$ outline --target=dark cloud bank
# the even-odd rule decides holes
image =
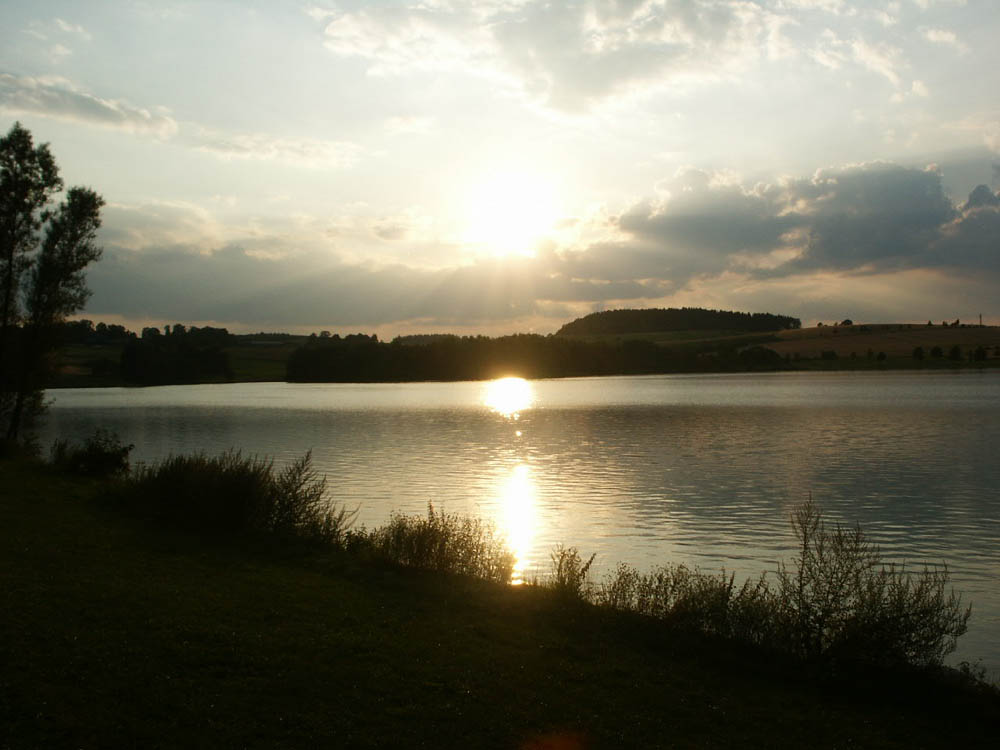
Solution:
[[[659,186],[657,197],[635,205],[613,220],[620,239],[582,247],[546,247],[536,257],[487,261],[444,270],[413,269],[403,265],[379,266],[350,265],[329,254],[291,247],[289,239],[255,240],[253,248],[232,244],[219,248],[149,246],[128,250],[116,245],[115,216],[109,216],[105,257],[89,274],[94,294],[87,314],[185,321],[208,320],[266,329],[306,327],[359,328],[418,320],[441,326],[495,326],[532,316],[553,319],[553,328],[584,306],[634,306],[736,277],[756,286],[753,299],[766,299],[769,283],[780,289],[781,312],[809,318],[807,299],[795,310],[794,284],[823,274],[851,278],[884,276],[889,297],[893,279],[908,271],[927,271],[949,279],[950,289],[966,278],[973,286],[1000,281],[1000,198],[984,185],[976,188],[965,202],[957,205],[944,194],[939,172],[878,163],[818,171],[813,177],[752,186],[727,183],[705,173],[690,170]],[[280,260],[258,254],[263,247],[273,254],[290,252]],[[914,309],[915,318],[931,314]]]

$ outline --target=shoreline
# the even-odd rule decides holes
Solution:
[[[826,373],[859,372],[867,373],[886,372],[898,373],[988,371],[1000,370],[1000,357],[982,362],[973,363],[944,361],[939,364],[929,363],[917,366],[893,362],[870,364],[860,362],[856,365],[842,366],[838,363],[810,360],[810,366],[787,367],[765,369],[753,368],[738,370],[695,370],[629,373],[580,374],[574,375],[524,378],[528,380],[554,380],[584,378],[648,377],[676,375],[681,376],[716,375],[756,375],[772,373]],[[59,377],[44,390],[56,390],[76,388],[112,388],[137,389],[167,386],[204,385],[221,385],[255,383],[320,384],[328,383],[347,384],[387,384],[488,382],[495,378],[467,379],[371,380],[293,380],[281,379],[265,380],[257,379],[207,380],[191,382],[163,383],[145,385],[120,382],[91,382],[95,379],[79,379],[85,382],[76,382],[75,378]],[[519,376],[513,373],[496,377]]]

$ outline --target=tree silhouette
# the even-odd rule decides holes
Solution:
[[[17,439],[25,417],[41,409],[41,392],[48,374],[48,353],[57,345],[57,335],[66,317],[83,307],[90,293],[85,284],[84,269],[102,254],[95,242],[103,199],[89,188],[75,187],[68,189],[65,200],[54,209],[48,207],[53,196],[63,185],[47,144],[35,147],[30,133],[17,122],[0,142],[0,271],[3,281],[0,338],[0,413],[7,439]]]

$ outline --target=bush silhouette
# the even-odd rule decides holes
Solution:
[[[901,566],[883,563],[879,548],[866,538],[860,527],[827,526],[818,507],[810,501],[792,513],[791,523],[799,546],[790,566],[783,563],[778,569],[776,585],[769,584],[766,574],[736,586],[733,574],[707,574],[683,565],[662,566],[644,575],[628,565],[620,565],[600,586],[592,597],[596,604],[662,619],[672,625],[784,651],[821,664],[867,663],[888,666],[938,664],[955,649],[957,638],[966,632],[971,608],[962,608],[960,597],[946,587],[950,578],[946,566],[911,573]],[[570,557],[562,568],[577,572],[581,561],[575,549],[558,551],[560,558]],[[565,574],[555,587],[572,588],[579,575]],[[587,594],[580,584],[574,589]]]

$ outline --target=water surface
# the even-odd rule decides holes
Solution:
[[[360,507],[359,523],[382,524],[392,511],[424,513],[430,501],[439,509],[493,519],[510,537],[525,571],[545,570],[550,549],[557,541],[578,546],[585,555],[596,551],[599,573],[624,560],[645,568],[667,560],[752,575],[792,558],[793,540],[787,518],[791,509],[811,496],[836,520],[861,524],[889,558],[912,567],[947,562],[957,585],[975,605],[972,625],[957,656],[1000,668],[1000,427],[1000,372],[787,373],[561,379],[510,385],[505,394],[479,382],[394,384],[246,384],[59,390],[41,431],[44,443],[58,436],[81,438],[102,425],[136,446],[132,459],[152,462],[171,453],[202,451],[214,454],[233,447],[287,461],[311,449],[316,466],[327,475],[332,500]]]

